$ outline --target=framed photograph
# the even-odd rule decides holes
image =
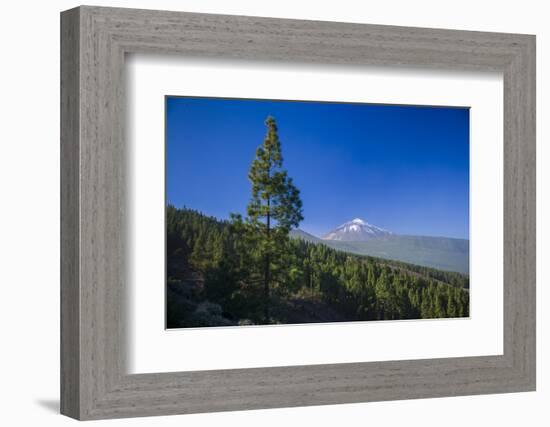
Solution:
[[[535,36],[528,35],[382,26],[83,6],[61,13],[61,412],[81,420],[314,405],[535,390]]]
[[[267,325],[469,317],[469,108],[338,103],[329,102],[204,98],[167,96],[166,101],[166,319],[168,329],[198,327]],[[371,224],[353,213],[366,213],[388,228]]]

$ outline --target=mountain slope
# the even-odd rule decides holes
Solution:
[[[289,232],[290,237],[297,238],[298,238],[307,242],[312,243],[326,243],[321,239],[317,237],[300,229],[294,229]]]
[[[326,234],[320,239],[302,230],[292,230],[291,236],[313,243],[320,243],[337,250],[361,255],[365,255],[404,262],[447,271],[451,271],[469,274],[469,240],[443,237],[400,235],[368,223],[361,219],[357,218],[343,224]]]
[[[390,236],[392,233],[386,230],[368,223],[359,218],[356,218],[351,221],[346,222],[324,236],[322,238],[323,240],[340,241],[362,241],[376,239],[382,237]]]
[[[335,249],[351,253],[401,261],[442,270],[459,272],[469,274],[469,240],[439,237],[392,235],[383,238],[360,241],[336,241],[322,240],[324,244]]]

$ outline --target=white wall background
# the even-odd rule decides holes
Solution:
[[[2,62],[0,69],[0,212],[0,318],[2,345],[0,352],[0,365],[3,369],[0,379],[1,423],[8,426],[28,425],[61,426],[74,422],[58,414],[59,349],[59,11],[76,6],[79,2],[58,0],[47,2],[32,1],[8,2],[3,3],[1,24]],[[493,1],[463,0],[459,2],[390,0],[380,2],[297,0],[260,1],[248,0],[193,0],[121,1],[94,1],[98,5],[309,19],[491,31],[530,33],[537,35],[538,113],[538,315],[538,392],[527,393],[314,407],[108,421],[109,426],[175,426],[184,423],[188,426],[261,426],[300,425],[332,426],[341,424],[429,426],[464,426],[488,424],[502,426],[546,426],[550,419],[550,369],[547,361],[550,342],[548,309],[550,270],[544,267],[550,256],[549,224],[543,220],[550,217],[549,168],[544,166],[550,164],[549,125],[543,121],[550,113],[547,77],[550,73],[550,29],[545,2],[533,0],[513,1]]]

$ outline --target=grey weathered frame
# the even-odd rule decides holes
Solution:
[[[475,32],[157,11],[92,7],[84,6],[61,13],[61,413],[79,419],[94,419],[329,404],[474,394],[528,391],[535,389],[535,36],[527,35]],[[124,56],[131,52],[170,53],[190,56],[292,61],[304,63],[433,67],[455,70],[487,70],[504,72],[504,355],[494,356],[189,372],[127,375],[125,371],[125,328],[124,321],[125,253]]]

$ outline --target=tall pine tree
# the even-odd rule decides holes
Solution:
[[[262,145],[257,148],[255,157],[251,165],[248,176],[252,186],[252,192],[250,201],[247,207],[247,220],[249,230],[254,236],[263,266],[264,308],[264,317],[267,324],[270,320],[270,287],[272,280],[272,271],[279,271],[284,268],[282,255],[284,254],[285,244],[288,240],[288,233],[293,227],[297,227],[302,219],[302,202],[299,195],[299,191],[294,185],[292,180],[283,168],[283,160],[277,126],[274,117],[268,117],[265,122],[268,130]]]

